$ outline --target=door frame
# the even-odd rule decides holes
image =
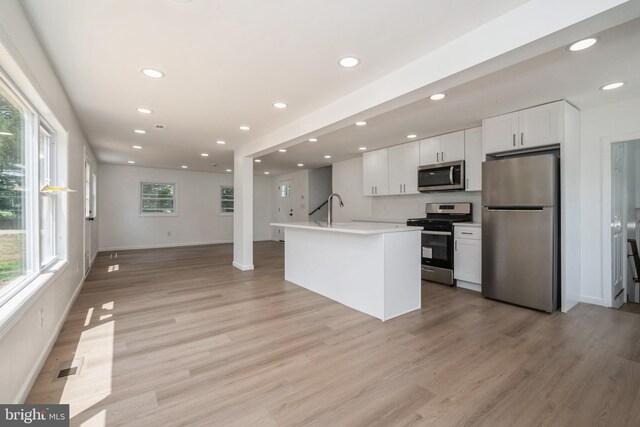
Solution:
[[[618,143],[640,140],[640,132],[632,132],[603,138],[601,146],[602,170],[602,220],[601,224],[602,260],[602,266],[603,302],[606,307],[612,307],[613,302],[612,264],[612,234],[611,236],[612,185],[611,150],[613,144]],[[626,280],[626,273],[627,269],[623,267],[623,280]]]

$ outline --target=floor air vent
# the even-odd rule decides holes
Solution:
[[[79,373],[83,360],[82,356],[81,358],[77,358],[60,363],[57,374],[56,379],[60,379],[75,375]]]

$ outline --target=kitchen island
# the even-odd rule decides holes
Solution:
[[[421,268],[420,249],[422,228],[388,223],[335,223],[330,227],[311,222],[294,222],[290,223],[271,223],[272,226],[283,227],[285,231],[285,280],[334,300],[342,304],[375,317],[384,321],[421,308]]]

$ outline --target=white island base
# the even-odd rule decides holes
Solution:
[[[321,227],[313,223],[284,223],[271,225],[285,228],[285,279],[293,283],[384,321],[421,308],[420,245],[420,228],[389,224],[357,223],[338,225],[331,228]]]

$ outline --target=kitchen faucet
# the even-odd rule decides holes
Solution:
[[[327,200],[328,204],[328,205],[327,227],[332,227],[332,200],[334,196],[338,198],[340,207],[344,207],[344,205],[342,199],[340,195],[336,193],[332,193]]]

